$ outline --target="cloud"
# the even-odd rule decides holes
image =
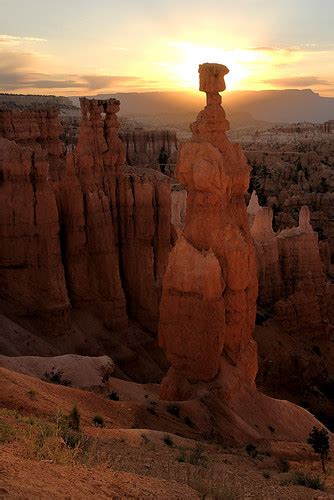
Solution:
[[[43,38],[19,36],[1,34],[0,37],[0,46],[1,44],[10,45],[18,45],[24,43],[30,42],[35,43],[46,42],[47,40]]]
[[[268,79],[262,80],[261,83],[270,84],[270,85],[285,88],[297,87],[320,86],[329,86],[333,85],[333,83],[315,76],[296,76],[292,77],[287,77]]]
[[[36,55],[28,52],[20,52],[0,50],[0,91],[7,92],[23,92],[26,90],[38,90],[49,89],[55,91],[59,91],[71,89],[81,92],[91,92],[105,90],[124,90],[136,88],[147,88],[158,82],[147,81],[138,76],[120,75],[91,75],[69,74],[50,74],[33,71],[34,64],[36,61]]]
[[[100,75],[84,75],[80,77],[86,84],[87,88],[90,90],[98,90],[103,88],[107,88],[113,85],[123,85],[129,83],[134,83],[141,79],[136,76],[122,76]]]
[[[280,47],[260,46],[256,47],[249,47],[245,50],[253,51],[266,52],[276,53],[277,52],[291,52],[291,53],[295,52],[299,52],[301,49],[297,47],[286,47],[288,48]]]

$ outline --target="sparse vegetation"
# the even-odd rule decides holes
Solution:
[[[263,472],[262,474],[265,479],[269,480],[271,476],[270,472],[268,471],[263,471]]]
[[[36,460],[51,460],[56,463],[63,464],[84,463],[93,461],[93,450],[91,446],[91,441],[81,433],[71,429],[68,424],[68,416],[59,411],[51,421],[36,417],[22,415],[16,411],[2,409],[0,412],[0,443],[5,444],[15,439],[20,449],[21,457]],[[94,455],[94,460],[98,459]]]
[[[200,443],[197,443],[195,448],[191,451],[189,458],[189,463],[193,465],[200,466],[198,465],[206,466],[206,462],[207,462],[206,458],[204,455],[204,450]]]
[[[150,443],[148,442],[150,441],[147,435],[143,433],[141,436],[144,444]]]
[[[328,431],[324,428],[321,429],[314,426],[308,437],[307,443],[311,445],[315,453],[319,454],[322,465],[323,472],[326,473],[326,466],[325,466],[328,456],[330,448]]]
[[[68,416],[68,424],[71,429],[75,431],[79,431],[80,429],[80,413],[76,405],[74,405],[69,415]]]
[[[27,396],[32,400],[34,400],[36,398],[37,392],[34,390],[32,389],[27,392]]]
[[[163,437],[163,440],[166,445],[172,447],[173,445],[173,439],[169,436],[167,435]]]
[[[292,475],[288,478],[282,482],[282,485],[297,485],[306,487],[312,489],[325,491],[325,484],[318,475],[312,475],[306,472],[298,471]]]
[[[270,426],[272,425],[268,426],[268,428],[270,431],[270,432],[274,433],[276,429],[272,426]]]
[[[167,412],[177,417],[179,417],[180,413],[180,409],[179,405],[175,404],[168,404],[166,408]]]
[[[15,434],[14,430],[5,420],[1,418],[0,421],[0,444],[4,444],[9,442],[11,441],[15,438]]]
[[[192,420],[189,416],[185,416],[184,421],[186,425],[192,428],[196,427],[195,426],[195,425]]]
[[[186,470],[187,474],[187,484],[198,492],[201,499],[224,500],[235,500],[239,498],[244,498],[244,492],[240,491],[239,485],[233,481],[230,477],[227,479],[223,477],[215,475],[208,475],[206,469],[198,469],[198,468],[191,470],[190,468]]]
[[[256,458],[258,454],[257,446],[251,443],[247,445],[245,449],[248,455],[252,458]]]
[[[286,459],[280,459],[278,463],[278,468],[280,473],[285,473],[289,472],[290,468],[290,464],[288,460]]]
[[[99,427],[101,428],[105,426],[105,420],[103,416],[101,415],[95,415],[92,420],[93,424],[95,427]]]
[[[109,395],[109,399],[113,401],[119,401],[120,399],[119,395],[116,390],[115,392],[114,389]]]
[[[150,401],[149,402],[149,407],[148,405],[147,409],[152,415],[157,416],[156,405],[157,407],[157,402],[153,400],[152,400]]]
[[[49,383],[66,386],[71,386],[71,381],[66,379],[63,379],[63,371],[54,367],[53,367],[50,372],[45,372],[43,378],[43,380]]]

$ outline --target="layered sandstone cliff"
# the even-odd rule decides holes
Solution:
[[[59,118],[59,110],[55,107],[48,107],[40,109],[9,110],[0,110],[0,137],[13,141],[24,147],[28,147],[35,152],[39,153],[43,152],[49,164],[49,173],[51,176],[55,170],[55,178],[58,178],[57,171],[61,169],[64,159],[65,149],[60,137],[63,131]]]
[[[48,164],[42,151],[33,151],[7,139],[0,138],[0,171],[1,175],[0,190],[0,297],[15,304],[18,314],[30,316],[45,316],[57,333],[66,326],[70,306],[66,286],[59,239],[59,220],[56,199],[48,179]]]
[[[82,99],[82,119],[78,143],[75,153],[67,157],[67,174],[60,183],[58,193],[58,200],[61,216],[62,242],[67,284],[72,304],[76,307],[87,307],[103,319],[106,325],[114,329],[121,329],[127,326],[126,302],[120,278],[118,252],[116,246],[116,230],[112,210],[116,205],[115,193],[116,175],[117,169],[124,163],[124,147],[118,137],[118,126],[116,113],[119,109],[119,102],[113,100],[101,101]]]
[[[250,227],[256,250],[259,281],[259,288],[258,305],[270,311],[274,318],[279,321],[288,332],[295,333],[302,332],[310,337],[328,335],[331,329],[328,317],[328,303],[329,285],[326,280],[324,261],[330,266],[329,248],[323,244],[321,253],[318,241],[318,235],[314,232],[310,223],[310,210],[305,206],[300,210],[298,227],[291,228],[275,233],[272,228],[273,220],[272,208],[259,206],[254,192],[248,208]]]
[[[178,143],[176,133],[168,130],[146,130],[139,128],[133,129],[122,129],[120,133],[120,139],[124,142],[126,149],[126,161],[129,166],[148,166],[151,168],[159,168],[159,164],[164,163],[167,167],[172,168],[176,162]]]
[[[120,265],[129,313],[150,331],[156,332],[158,327],[159,303],[163,278],[171,246],[171,187],[170,180],[158,172],[142,168],[125,168],[117,180],[117,196],[119,227],[118,240],[120,259]]]
[[[170,248],[171,187],[168,178],[153,170],[124,169],[125,147],[119,136],[119,125],[116,114],[119,110],[119,101],[112,99],[104,101],[81,99],[82,117],[77,147],[65,157],[58,114],[53,110],[0,111],[1,156],[1,232],[2,242],[0,256],[2,262],[1,299],[13,301],[22,308],[21,314],[43,315],[50,311],[69,311],[70,307],[86,310],[99,317],[108,328],[119,331],[127,328],[129,316],[151,331],[157,331],[158,309],[162,278]],[[69,330],[63,326],[63,333]]]

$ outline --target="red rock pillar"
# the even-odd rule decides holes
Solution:
[[[225,89],[224,77],[229,71],[224,65],[207,63],[199,66],[200,90],[207,93],[207,105],[191,126],[193,135],[191,140],[182,144],[180,148],[176,170],[177,179],[185,185],[188,195],[185,227],[170,255],[164,279],[160,310],[159,343],[164,348],[171,367],[161,386],[160,396],[165,399],[185,399],[192,396],[197,383],[213,381],[218,375],[228,385],[231,370],[238,370],[238,378],[247,384],[253,386],[257,369],[257,349],[252,337],[256,313],[257,279],[255,254],[249,230],[244,196],[249,184],[250,169],[239,145],[230,143],[225,133],[229,129],[219,92]]]

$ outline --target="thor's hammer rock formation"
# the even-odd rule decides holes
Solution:
[[[177,177],[186,187],[188,192],[187,211],[185,227],[170,256],[169,263],[165,276],[160,311],[160,322],[159,337],[161,346],[165,349],[172,367],[162,385],[161,396],[168,399],[182,398],[187,390],[186,381],[191,384],[212,379],[232,366],[243,374],[244,381],[253,387],[257,368],[256,345],[252,338],[256,310],[257,282],[255,254],[249,230],[244,196],[249,184],[250,169],[239,145],[230,143],[225,133],[229,129],[219,92],[225,89],[224,77],[229,71],[224,65],[206,63],[200,66],[200,90],[207,93],[207,105],[191,126],[193,138],[181,146],[177,166]]]
[[[229,129],[219,92],[225,89],[224,77],[229,71],[224,65],[207,63],[199,66],[200,90],[207,93],[207,105],[191,126],[193,135],[191,140],[181,145],[176,170],[176,178],[185,185],[188,194],[185,226],[171,253],[164,278],[160,309],[159,342],[164,349],[171,366],[160,387],[160,398],[167,400],[199,400],[207,412],[207,431],[210,436],[217,435],[235,443],[244,443],[248,440],[272,439],[271,426],[276,428],[275,439],[305,440],[309,429],[316,421],[310,414],[288,402],[271,399],[257,392],[255,385],[257,369],[257,346],[252,337],[255,322],[258,285],[255,251],[250,233],[244,196],[249,184],[250,170],[240,146],[230,143],[225,133]]]

